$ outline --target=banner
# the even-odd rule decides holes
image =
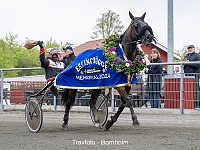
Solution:
[[[72,63],[72,64],[67,67],[64,71],[58,74],[55,80],[55,86],[59,87],[59,88],[80,89],[102,89],[106,88],[122,86],[134,84],[136,83],[136,75],[133,76],[130,82],[128,82],[128,78],[125,74],[116,72],[116,71],[105,64],[105,57],[103,54],[103,49],[102,49],[96,48],[98,49],[91,49],[84,51],[78,55]],[[116,50],[120,56],[120,57],[124,59],[122,52],[119,46],[117,46],[117,50]]]

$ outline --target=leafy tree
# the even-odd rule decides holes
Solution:
[[[65,46],[66,48],[66,44],[67,45],[73,46],[73,44],[69,42],[66,42],[64,45],[62,42],[58,43],[54,40],[53,40],[51,36],[50,40],[45,43],[44,42],[45,49],[56,47],[60,49],[61,51]]]
[[[16,40],[18,36],[16,33],[16,35],[12,35],[9,31],[9,34],[6,34],[5,41],[6,45],[6,49],[4,50],[7,50],[11,52],[15,52],[14,53],[18,51],[21,47],[20,44],[18,44],[17,40]]]
[[[39,60],[39,47],[37,46],[29,50],[25,49],[24,46],[18,43],[17,40],[18,35],[13,35],[9,32],[4,39],[0,39],[0,68],[30,68],[39,67],[41,66]],[[36,75],[41,75],[45,74],[43,69],[40,70],[25,70],[9,71],[5,71],[4,73],[4,77],[15,77],[19,76]],[[74,45],[68,42],[67,41],[64,45],[62,42],[59,43],[54,40],[53,41],[51,37],[50,40],[46,42],[44,42],[44,45],[45,49],[50,48],[57,47],[61,49],[65,47],[67,45],[72,45],[70,46]]]
[[[17,68],[25,68],[40,67],[40,63],[39,65],[38,60],[39,58],[38,57],[39,53],[38,50],[27,50],[23,48],[21,48],[21,50],[16,52],[15,57],[16,60],[18,60],[16,67]],[[32,75],[32,70],[22,70],[18,72],[18,74],[19,76]]]
[[[179,62],[183,61],[183,59],[187,53],[187,46],[184,46],[182,50],[175,50],[175,53],[179,55],[180,57],[181,55],[181,60],[177,60],[174,62]]]
[[[111,10],[108,10],[106,13],[102,14],[101,13],[101,18],[98,18],[96,21],[97,25],[93,27],[94,32],[93,30],[93,35],[89,37],[91,37],[93,39],[102,38],[104,39],[111,35],[115,33],[121,34],[124,27],[122,24],[122,22],[118,19],[119,17],[120,16]]]
[[[17,60],[15,60],[13,56],[14,56],[16,51],[14,50],[19,49],[19,45],[16,40],[17,36],[18,35],[14,35],[14,36],[9,33],[9,35],[6,35],[5,39],[0,39],[0,68],[15,68],[15,67],[17,64]],[[10,77],[17,76],[18,72],[19,71],[5,71],[4,74],[5,77]]]
[[[0,60],[0,68],[4,68],[2,69],[9,68],[14,68],[14,66],[10,58],[9,53],[5,53],[2,47],[0,47],[0,57],[1,55]],[[6,77],[12,77],[17,75],[17,72],[15,71],[8,71],[10,72],[6,71],[4,73],[5,78]],[[0,41],[1,43],[2,41],[3,40]]]

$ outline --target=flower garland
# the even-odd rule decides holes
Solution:
[[[129,60],[123,60],[119,55],[116,50],[116,47],[119,43],[119,38],[118,34],[115,34],[110,36],[105,40],[104,44],[104,48],[103,49],[106,60],[106,64],[110,66],[111,68],[116,70],[118,72],[122,72],[126,75],[132,75],[133,73],[137,73],[145,68],[146,68],[146,62],[144,58],[145,55],[144,52],[137,47],[136,48],[136,56],[134,60],[133,61]]]

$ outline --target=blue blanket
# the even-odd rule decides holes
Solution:
[[[119,73],[105,64],[105,57],[103,54],[103,50],[98,48],[99,49],[91,49],[84,51],[77,56],[70,66],[67,67],[64,71],[57,75],[56,79],[55,80],[55,86],[59,87],[59,88],[80,89],[102,89],[106,88],[122,86],[134,84],[136,83],[136,74],[132,77],[131,81],[128,81],[128,77],[123,73]],[[119,46],[117,46],[117,50],[116,50],[122,59],[124,59],[122,52]]]

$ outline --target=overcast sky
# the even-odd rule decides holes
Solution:
[[[131,21],[127,11],[131,11],[134,16],[140,16],[145,12],[147,13],[145,19],[146,22],[152,27],[155,36],[160,44],[167,47],[167,22],[168,0],[1,0],[0,9],[0,38],[4,38],[9,32],[13,35],[17,34],[18,36],[17,41],[21,44],[25,42],[27,36],[28,39],[49,41],[51,36],[56,42],[69,42],[77,46],[85,42],[89,41],[92,34],[92,29],[96,24],[96,20],[102,16],[100,15],[110,10],[114,11],[117,14],[119,14],[119,19],[126,28],[127,28]],[[196,46],[200,47],[200,0],[174,0],[174,49],[182,49],[184,45],[193,44]]]

